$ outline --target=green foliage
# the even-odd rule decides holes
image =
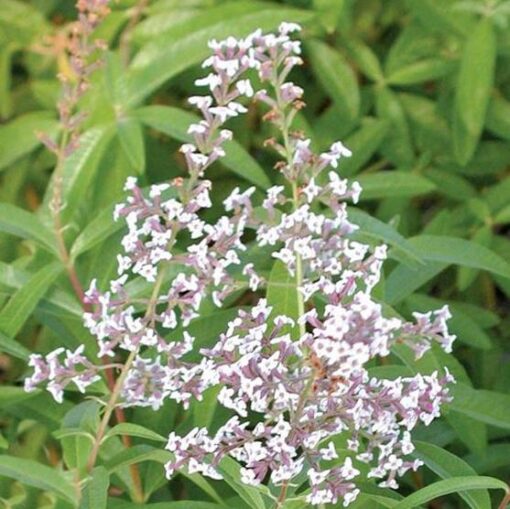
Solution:
[[[55,111],[60,89],[55,73],[69,73],[69,58],[57,40],[76,13],[65,0],[3,0],[0,12],[0,320],[0,450],[0,506],[21,508],[89,509],[213,509],[223,507],[270,509],[275,505],[267,491],[239,484],[239,467],[232,459],[221,464],[224,483],[209,482],[197,474],[182,475],[170,483],[163,481],[162,465],[170,456],[162,447],[169,430],[197,425],[218,428],[222,411],[212,391],[201,405],[184,412],[171,405],[161,413],[129,412],[129,423],[113,423],[106,431],[97,467],[89,472],[86,465],[103,407],[70,391],[61,407],[43,393],[27,394],[19,387],[30,351],[45,352],[60,346],[96,348],[81,322],[82,307],[68,278],[73,269],[84,287],[94,275],[105,281],[113,274],[121,225],[110,220],[127,175],[137,175],[144,186],[184,175],[177,143],[190,140],[186,126],[197,118],[189,111],[186,96],[199,93],[192,83],[203,71],[199,64],[208,54],[208,39],[245,35],[255,29],[272,30],[282,21],[302,22],[305,67],[291,78],[305,89],[308,105],[299,115],[299,125],[320,149],[341,138],[354,156],[341,164],[340,173],[362,184],[361,204],[348,210],[362,240],[389,244],[390,258],[378,295],[388,312],[408,316],[412,310],[425,312],[448,304],[452,312],[451,329],[458,337],[452,358],[433,351],[417,364],[404,349],[396,348],[386,365],[372,367],[397,376],[447,365],[458,379],[448,411],[435,428],[418,430],[421,439],[414,454],[427,465],[417,477],[406,478],[400,495],[368,483],[354,508],[412,508],[443,496],[445,507],[483,509],[496,506],[510,469],[510,400],[508,302],[510,295],[510,66],[509,3],[505,1],[409,0],[220,0],[150,0],[137,18],[137,0],[112,1],[112,12],[97,34],[110,44],[104,66],[94,74],[90,90],[79,106],[88,113],[77,149],[62,167],[62,231],[71,259],[62,261],[51,213],[55,158],[43,148],[37,132],[57,141],[60,133]],[[210,170],[215,204],[209,214],[218,216],[218,204],[231,187],[255,185],[258,191],[282,182],[263,140],[272,134],[261,127],[259,106],[251,105],[248,116],[231,124],[237,139],[226,145],[227,156]],[[297,313],[295,282],[279,264],[267,259],[268,298],[277,313]],[[200,347],[211,346],[247,296],[242,288],[231,306],[214,314],[206,312],[189,327]],[[136,464],[147,500],[137,502],[130,470]],[[109,390],[102,381],[93,394],[101,400]],[[144,295],[151,289],[137,281],[134,285]],[[305,507],[297,500],[284,506],[289,509]],[[76,478],[82,481],[81,498],[77,497]],[[255,250],[248,255],[262,259],[266,254]],[[130,437],[130,448],[120,437]]]

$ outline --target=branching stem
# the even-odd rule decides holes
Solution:
[[[273,80],[273,84],[278,112],[281,116],[281,130],[284,146],[285,153],[289,174],[295,177],[291,182],[292,190],[292,200],[293,212],[299,208],[300,200],[299,193],[298,178],[294,171],[293,154],[293,150],[290,139],[290,128],[291,120],[290,116],[286,115],[284,102],[281,95],[278,78],[276,75]],[[295,288],[298,311],[298,318],[301,318],[305,312],[304,296],[300,290],[303,284],[304,276],[302,259],[300,254],[295,251]],[[307,382],[298,402],[296,410],[292,417],[292,422],[298,422],[300,418],[313,385],[313,375]],[[280,509],[284,506],[287,495],[289,485],[288,481],[284,481],[281,486],[280,493],[276,502],[275,509]],[[306,325],[304,321],[300,320],[298,324],[300,338],[306,333]]]

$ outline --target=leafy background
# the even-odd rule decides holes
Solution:
[[[145,186],[184,174],[177,149],[193,116],[184,99],[196,91],[193,83],[208,52],[207,40],[231,35],[242,36],[257,28],[272,30],[283,20],[303,23],[305,66],[292,77],[305,89],[307,105],[298,118],[299,126],[320,150],[339,138],[355,153],[341,168],[342,174],[360,181],[364,190],[360,206],[350,211],[365,240],[387,242],[391,247],[383,284],[376,289],[388,312],[409,315],[411,310],[425,311],[448,303],[452,311],[451,330],[458,336],[453,357],[436,350],[417,363],[398,347],[387,361],[372,370],[390,376],[447,365],[459,381],[452,390],[455,398],[440,421],[417,431],[418,455],[427,465],[417,475],[405,479],[399,495],[367,485],[355,508],[414,507],[442,494],[429,508],[496,508],[501,491],[488,493],[484,475],[510,480],[510,319],[508,314],[510,291],[510,56],[509,3],[489,0],[289,0],[285,1],[157,0],[136,2],[125,0],[112,3],[112,11],[96,35],[108,41],[110,49],[81,108],[89,113],[79,148],[64,167],[65,236],[80,278],[86,286],[93,276],[106,283],[115,269],[120,232],[109,218],[127,175],[138,175]],[[61,345],[72,348],[84,343],[89,353],[95,354],[94,343],[81,324],[81,310],[57,253],[48,206],[52,187],[53,156],[42,147],[34,133],[40,131],[59,136],[55,110],[60,88],[55,72],[69,73],[69,64],[61,43],[63,31],[75,15],[71,0],[2,0],[0,15],[0,371],[0,508],[75,508],[74,472],[83,468],[99,413],[99,403],[69,392],[63,405],[57,405],[44,393],[26,395],[20,387],[29,351],[44,352]],[[160,465],[166,458],[161,446],[170,429],[212,424],[223,417],[213,398],[185,413],[168,403],[162,411],[137,410],[127,413],[133,426],[113,428],[80,507],[103,509],[110,478],[108,509],[130,509],[128,465],[138,463],[146,492],[151,495],[147,508],[162,509],[264,506],[254,494],[238,489],[232,464],[225,483],[210,483],[191,475],[166,484]],[[256,185],[260,191],[277,181],[273,157],[262,145],[269,132],[261,123],[259,108],[251,104],[249,114],[232,124],[238,143],[229,146],[227,159],[210,171],[218,201],[235,186]],[[234,311],[234,307],[196,321],[191,328],[203,343],[211,342]],[[428,497],[398,503],[399,498],[440,479]],[[134,446],[125,451],[119,439],[122,434],[133,435]],[[194,503],[167,502],[192,498]]]

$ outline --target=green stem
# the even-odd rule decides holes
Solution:
[[[90,472],[94,467],[99,453],[100,447],[106,433],[107,428],[112,415],[116,408],[125,380],[134,361],[140,349],[136,347],[129,355],[123,367],[107,402],[103,416],[99,425],[93,446],[87,462],[87,470]],[[158,275],[153,289],[151,295],[145,316],[148,316],[155,311],[158,295],[162,285],[166,272],[166,266],[163,266]],[[134,483],[134,490],[133,497],[136,502],[144,502],[144,494],[140,483]],[[174,239],[173,236],[169,242],[169,249],[171,249]]]
[[[295,281],[296,283],[296,292],[298,307],[298,316],[300,317],[304,315],[305,311],[304,298],[302,293],[299,289],[303,283],[303,264],[302,259],[300,255],[296,253]],[[297,186],[296,182],[292,182],[293,196],[293,206],[295,211],[299,206],[299,198]],[[305,322],[299,323],[299,328],[300,336],[303,336],[306,332]]]
[[[281,97],[277,76],[275,77],[273,85],[274,86],[277,106],[282,117],[282,124],[281,129],[287,164],[291,175],[294,175],[292,147],[290,141],[290,118],[286,116],[283,101]],[[294,253],[296,258],[295,267],[295,287],[299,318],[303,316],[305,312],[305,305],[303,293],[298,289],[303,285],[304,276],[303,263],[300,253]],[[313,385],[313,375],[308,381],[301,395],[295,412],[292,416],[292,421],[297,422],[300,418]],[[295,211],[299,208],[300,202],[297,175],[295,179],[291,181],[293,210]],[[280,493],[275,505],[275,509],[280,509],[284,506],[288,489],[288,483],[286,480],[281,487]],[[299,322],[299,333],[301,338],[306,332],[306,326],[304,322]]]
[[[275,509],[281,509],[283,506],[285,502],[286,497],[288,488],[288,481],[284,481],[282,484],[281,490],[278,498],[276,502]]]
[[[138,352],[138,348],[130,353],[115,384],[113,391],[112,391],[97,432],[96,437],[91,452],[87,461],[87,470],[90,472],[94,467],[99,453],[99,449],[106,432],[110,419],[113,413],[120,395],[125,379],[134,360]]]

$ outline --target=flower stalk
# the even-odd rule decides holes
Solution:
[[[101,63],[100,59],[90,62],[92,56],[96,49],[105,49],[102,41],[91,41],[92,34],[109,12],[108,4],[110,0],[78,0],[76,4],[80,20],[72,26],[70,37],[67,41],[67,49],[70,59],[73,76],[59,74],[58,77],[62,84],[63,95],[58,106],[62,134],[58,146],[44,133],[38,134],[45,146],[56,155],[56,163],[53,175],[52,197],[49,206],[52,217],[56,243],[60,259],[66,270],[72,288],[85,313],[90,311],[82,285],[66,244],[62,214],[65,204],[63,198],[64,170],[66,162],[79,145],[79,130],[86,116],[83,112],[77,111],[78,102],[89,87],[89,76]],[[107,358],[102,357],[103,369],[108,387],[114,393],[117,386],[113,369],[108,364]],[[141,482],[137,465],[131,465],[130,470],[136,500],[141,501]],[[112,408],[119,423],[126,421],[122,408],[114,406]],[[126,448],[131,447],[130,436],[122,436],[122,442]]]

